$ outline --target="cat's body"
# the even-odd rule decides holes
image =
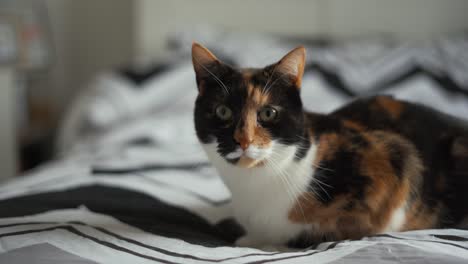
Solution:
[[[429,228],[456,227],[464,222],[468,212],[468,130],[466,123],[423,106],[400,101],[384,96],[360,99],[328,115],[309,113],[303,110],[299,94],[304,65],[304,48],[299,48],[286,55],[280,62],[262,69],[237,70],[220,62],[209,51],[194,43],[193,57],[199,91],[195,111],[195,122],[197,134],[210,159],[231,191],[235,216],[247,233],[236,244],[247,246],[282,245],[303,246],[324,240],[353,239],[384,232]]]

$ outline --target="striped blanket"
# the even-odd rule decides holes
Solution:
[[[274,263],[466,263],[468,259],[468,231],[458,230],[428,230],[400,233],[383,234],[354,241],[338,241],[314,245],[304,250],[288,252],[271,252],[248,248],[234,248],[232,242],[242,234],[242,230],[231,217],[229,205],[229,193],[211,167],[200,160],[192,159],[190,163],[176,162],[155,163],[141,162],[141,156],[151,155],[156,156],[165,154],[154,148],[130,143],[112,151],[84,152],[82,156],[65,159],[41,168],[30,175],[3,186],[0,190],[0,263],[51,263]]]

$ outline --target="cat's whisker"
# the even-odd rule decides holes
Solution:
[[[315,177],[312,177],[312,181],[328,196],[328,198],[331,198],[330,194],[327,191],[323,186],[325,186],[329,188],[333,188],[334,187],[320,180]],[[314,194],[318,195],[319,198],[323,200],[323,197],[319,196],[316,190],[313,190]]]
[[[282,157],[281,155],[276,153],[272,153],[272,156],[280,158]],[[303,172],[306,172],[306,169],[304,168],[299,168],[297,169]],[[283,174],[287,174],[285,175],[288,176],[288,177],[292,175],[286,173],[287,172],[283,172]]]
[[[268,79],[265,85],[262,89],[262,93],[267,94],[268,94],[268,90],[267,92],[265,89],[268,85],[270,82],[276,71],[276,69],[278,65],[277,63],[273,69],[272,73],[270,74]]]
[[[315,202],[315,198],[311,197],[307,190],[301,190],[298,186],[291,184],[288,180],[290,188],[293,188],[299,195],[296,195],[294,201],[296,206],[298,207],[302,214],[305,223],[306,222],[308,218],[307,218],[304,212],[304,207],[303,209],[304,202],[312,204]],[[288,179],[293,175],[290,174],[285,171],[281,170],[285,178]],[[316,196],[317,194],[315,190],[308,190],[312,191]],[[281,155],[273,155],[280,158]]]
[[[321,166],[312,162],[312,165],[313,167],[328,171],[333,172],[334,172],[334,170]],[[300,145],[296,145],[297,148],[301,150],[309,150],[309,147],[305,147]],[[299,135],[296,135],[297,138],[307,141],[307,140],[311,140]],[[295,156],[296,158],[300,158],[296,153]]]
[[[334,172],[334,170],[324,167],[314,163],[315,162],[311,161],[311,165],[316,168],[317,168],[328,171],[333,172]],[[295,146],[299,149],[304,150],[309,150],[309,148],[301,146]],[[296,154],[294,154],[294,157],[297,158],[302,158]],[[284,151],[286,151],[285,149]]]
[[[271,164],[273,169],[274,167],[277,173],[278,171],[278,174],[283,181],[285,185],[286,190],[290,198],[292,203],[297,204],[300,210],[304,220],[305,222],[306,218],[306,217],[303,209],[301,204],[298,199],[294,194],[292,189],[290,189],[294,187],[288,179],[288,176],[276,163],[273,159],[270,159],[270,166]]]
[[[331,198],[331,197],[329,193],[324,189],[326,188],[323,188],[322,184],[325,185],[324,183],[315,178],[312,178],[312,181],[318,184],[316,185],[327,195],[330,200]],[[327,186],[331,187],[330,185]]]
[[[326,183],[325,183],[317,178],[315,177],[314,176],[313,180],[319,182],[320,184],[330,188],[332,188],[334,187],[330,185]]]
[[[324,185],[331,188],[333,187],[317,179],[313,178],[312,178],[313,180],[317,181],[317,186],[323,190],[328,197],[330,197],[330,196],[326,190],[324,189],[322,185]],[[312,192],[316,195],[321,199],[323,200],[323,198],[316,192],[317,191],[312,189]],[[272,156],[281,157],[282,157],[282,155],[277,153],[272,153]],[[299,167],[298,170],[305,172],[307,171],[303,168]]]
[[[296,137],[302,140],[306,141],[310,141],[310,138],[306,138],[306,137],[300,135],[296,135]]]
[[[275,157],[274,153],[272,153],[273,155],[267,160],[271,163],[268,164],[272,165],[273,169],[282,177],[284,177],[284,180],[287,180],[287,176],[289,176],[285,174],[284,170],[282,170],[275,159],[272,159]]]
[[[312,163],[311,165],[316,168],[331,172],[336,172],[332,169],[328,168]]]
[[[275,173],[275,174],[279,175],[279,179],[281,180],[283,185],[285,186],[288,197],[291,201],[292,202],[294,203],[295,201],[293,194],[290,191],[288,187],[288,185],[283,177],[283,176],[276,164],[271,160],[269,160],[268,159],[267,164],[271,166],[270,167]]]

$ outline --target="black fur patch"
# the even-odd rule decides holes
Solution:
[[[345,149],[340,149],[334,154],[334,158],[329,161],[322,161],[320,165],[316,170],[314,175],[320,182],[312,180],[311,183],[311,189],[313,189],[315,193],[315,197],[324,204],[328,204],[334,201],[334,198],[343,194],[351,194],[358,201],[362,201],[364,198],[364,191],[371,183],[371,178],[361,174],[359,170],[360,162],[361,158],[359,154]]]
[[[407,156],[407,155],[406,151],[401,147],[396,144],[391,144],[388,148],[390,162],[393,168],[396,175],[401,179],[402,179],[403,175],[403,167],[404,167]]]
[[[308,150],[309,151],[311,144],[308,133],[307,135],[306,133],[305,135],[303,135],[298,145],[298,148],[295,155],[295,160],[298,161],[302,160],[307,154]]]

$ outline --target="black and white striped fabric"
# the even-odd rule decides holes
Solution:
[[[289,252],[273,252],[254,249],[233,247],[232,242],[242,234],[242,230],[232,219],[228,191],[195,145],[191,146],[175,138],[169,142],[157,143],[167,132],[164,127],[156,128],[161,118],[147,118],[129,125],[128,133],[112,132],[101,144],[90,145],[63,159],[38,169],[31,174],[2,186],[0,190],[0,263],[28,263],[33,259],[37,263],[266,263],[389,263],[397,262],[410,263],[466,263],[468,259],[468,231],[458,230],[428,230],[377,235],[356,241],[339,241],[314,245],[305,250]],[[182,132],[190,126],[186,120],[178,120],[175,124]],[[171,146],[179,146],[178,150],[170,150]]]
[[[192,118],[193,102],[197,94],[192,67],[185,48],[177,48],[179,59],[177,63],[152,72],[152,74],[110,73],[100,75],[72,109],[61,133],[61,158],[26,175],[0,186],[0,263],[89,263],[395,263],[468,263],[468,230],[425,230],[401,233],[382,234],[354,241],[338,241],[314,245],[307,249],[289,252],[267,251],[249,248],[236,248],[232,244],[243,232],[232,217],[229,192],[209,163],[195,137]],[[468,112],[467,86],[468,60],[465,55],[468,39],[457,37],[417,46],[376,41],[308,48],[309,59],[303,83],[302,94],[306,107],[311,110],[327,112],[351,100],[353,96],[383,91],[404,99],[426,103],[445,112],[465,118]],[[293,46],[286,42],[267,37],[249,36],[243,39],[219,33],[200,40],[220,56],[233,64],[258,66],[272,62]],[[182,47],[188,38],[200,39],[187,33],[176,36],[172,43],[177,47]]]

